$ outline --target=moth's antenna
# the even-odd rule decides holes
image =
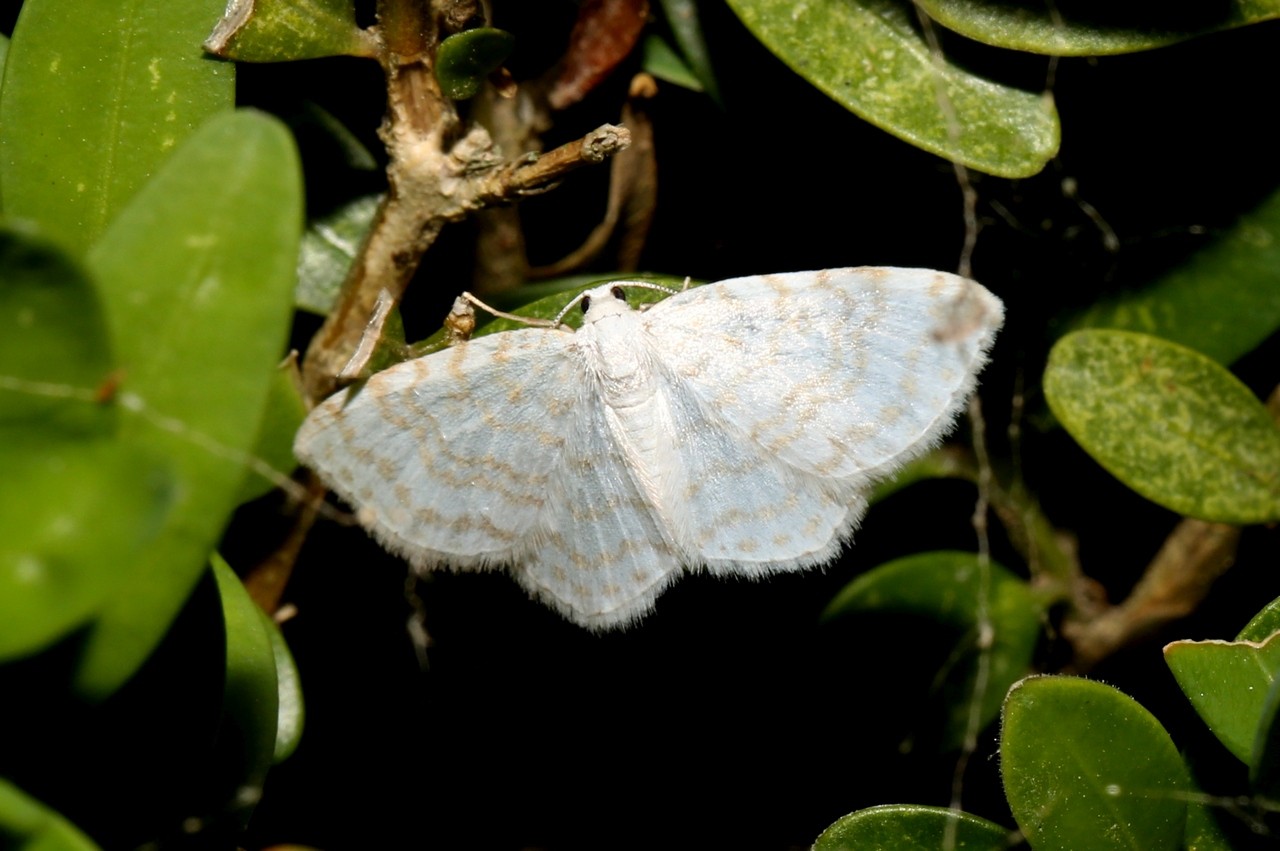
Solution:
[[[460,297],[496,317],[505,319],[534,327],[559,327],[559,316],[554,321],[540,318],[521,316],[499,310],[488,305],[470,293],[464,291]]]
[[[565,305],[559,313],[555,316],[553,321],[556,326],[559,326],[564,318],[574,306],[581,302],[589,292],[585,290],[579,293]]]

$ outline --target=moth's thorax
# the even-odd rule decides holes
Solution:
[[[584,324],[578,333],[579,340],[601,384],[600,388],[606,405],[616,409],[626,409],[642,403],[655,392],[655,379],[652,359],[639,313],[605,294],[611,304],[602,307],[598,314],[594,304],[584,318]]]

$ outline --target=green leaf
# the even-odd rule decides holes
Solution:
[[[661,38],[655,35],[648,35],[642,43],[642,66],[645,71],[658,79],[695,91],[703,91],[703,84],[692,71]]]
[[[278,717],[276,725],[276,735],[272,760],[273,764],[278,764],[293,754],[301,740],[305,718],[305,703],[297,666],[279,626],[265,613],[260,613],[269,635],[275,659],[275,669],[278,686]]]
[[[1154,337],[1123,331],[1085,330],[1064,336],[1052,349],[1044,377],[1044,389],[1050,408],[1072,437],[1107,470],[1142,496],[1181,514],[1206,520],[1239,524],[1264,522],[1280,518],[1280,432],[1256,397],[1222,366],[1194,351]]]
[[[169,479],[147,452],[109,440],[42,440],[35,432],[0,429],[0,465],[4,470],[4,487],[0,488],[0,661],[33,653],[87,621],[116,592],[120,573],[141,558],[156,536],[170,505]]]
[[[706,91],[714,100],[719,101],[719,91],[702,31],[696,3],[692,0],[661,0],[664,15],[682,55],[700,84],[695,90]]]
[[[0,373],[0,426],[29,425],[47,439],[50,428],[67,437],[109,434],[115,429],[114,411],[107,405],[92,403],[96,391],[108,381],[114,366],[100,301],[82,267],[30,225],[3,221],[0,225]]]
[[[261,795],[262,787],[274,757],[279,717],[279,691],[274,643],[263,614],[250,597],[238,577],[220,556],[214,553],[211,562],[221,601],[226,635],[226,663],[222,722],[219,732],[219,747],[230,759],[235,792],[230,797],[244,826]]]
[[[1260,795],[1274,800],[1280,792],[1280,682],[1274,677],[1263,702],[1249,760],[1251,784]]]
[[[1217,239],[1148,287],[1099,302],[1072,324],[1078,328],[1100,327],[1144,332],[1188,346],[1226,365],[1255,348],[1280,327],[1280,291],[1276,270],[1280,268],[1280,191],[1276,191]]]
[[[944,808],[915,805],[883,805],[860,810],[838,819],[819,836],[812,851],[899,851],[903,849],[943,849],[948,847],[968,851],[1004,851],[1010,847],[1010,831],[997,824],[978,817]]]
[[[112,592],[118,570],[138,557],[167,512],[167,478],[150,453],[113,441],[116,422],[112,406],[94,400],[113,366],[104,321],[96,294],[81,267],[31,230],[0,224],[0,435],[0,627],[0,660],[35,652],[85,622]]]
[[[1280,671],[1280,640],[1274,639],[1264,643],[1212,641],[1175,641],[1164,648],[1164,658],[1180,687],[1202,719],[1229,751],[1246,764],[1251,764],[1251,756],[1267,696]]]
[[[760,41],[802,77],[855,114],[913,145],[982,172],[1005,177],[1025,177],[1039,173],[1059,146],[1058,116],[1050,99],[977,77],[935,56],[913,25],[915,19],[912,5],[891,0],[812,0],[801,5],[785,0],[729,0],[729,4]]]
[[[934,20],[966,37],[994,46],[1057,56],[1093,56],[1133,52],[1155,48],[1209,33],[1280,17],[1280,4],[1272,0],[1234,0],[1217,4],[1194,4],[1157,7],[1159,13],[1153,21],[1148,7],[1119,4],[1084,4],[1084,10],[1067,5],[1008,4],[991,0],[919,0],[921,8]]]
[[[298,261],[296,303],[298,308],[321,315],[327,314],[335,302],[351,265],[377,213],[382,197],[380,193],[358,197],[319,219],[310,222],[303,236]]]
[[[445,96],[455,100],[463,100],[474,96],[491,73],[499,68],[515,47],[515,37],[510,33],[499,29],[480,27],[457,33],[446,38],[440,43],[436,59],[436,75]]]
[[[259,433],[273,372],[283,352],[289,328],[301,213],[301,190],[297,155],[287,130],[275,120],[251,111],[218,115],[185,144],[121,214],[89,257],[97,273],[125,377],[120,396],[132,415],[123,431],[126,438],[166,453],[178,478],[178,501],[172,518],[144,558],[119,577],[118,591],[90,634],[78,686],[90,696],[103,696],[118,687],[150,653],[198,579],[230,513],[245,475],[244,463]]]
[[[255,467],[261,464],[286,477],[296,468],[297,462],[293,455],[292,447],[297,431],[307,414],[307,408],[296,379],[296,365],[291,361],[277,367],[272,378],[261,425],[251,454],[255,460]],[[238,505],[260,497],[278,487],[278,481],[252,470],[243,482],[235,501]]]
[[[977,554],[939,550],[901,558],[872,569],[844,587],[823,612],[823,621],[861,611],[907,614],[951,626],[963,635],[950,662],[954,666],[939,676],[945,696],[939,701],[949,708],[943,745],[957,748],[965,739],[980,660],[984,613],[991,630],[987,646],[986,679],[980,701],[980,722],[983,726],[996,717],[1008,688],[1028,672],[1039,635],[1043,608],[1026,583],[999,565],[990,562],[985,571]]]
[[[1124,849],[1128,851],[1157,851],[1181,848],[1186,818],[1186,799],[1190,786],[1187,769],[1167,732],[1140,704],[1110,686],[1074,677],[1031,677],[1014,686],[1005,702],[1001,735],[1001,766],[1007,800],[1029,844],[1038,851]]]
[[[204,44],[205,49],[218,56],[248,62],[271,62],[297,60],[343,55],[371,57],[377,56],[377,44],[372,34],[357,26],[354,0],[232,0]]]
[[[0,846],[8,851],[96,851],[99,847],[60,815],[24,793],[9,781],[0,777]]]
[[[873,505],[895,493],[921,481],[943,478],[957,478],[976,482],[976,471],[972,463],[955,452],[940,448],[910,462],[896,472],[891,478],[878,482],[872,489],[867,501]]]
[[[1265,641],[1280,631],[1280,597],[1271,602],[1255,615],[1236,637],[1236,641],[1248,641],[1260,643]]]
[[[6,214],[36,220],[52,235],[78,252],[86,250],[153,172],[209,116],[232,107],[234,96],[233,66],[203,55],[197,46],[226,0],[134,0],[124,5],[96,0],[25,0],[14,31],[0,102],[0,182]]]
[[[1183,845],[1189,851],[1232,851],[1232,845],[1224,834],[1215,814],[1221,808],[1200,796],[1193,796],[1188,801],[1187,812],[1186,837]]]

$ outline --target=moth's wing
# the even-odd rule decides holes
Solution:
[[[646,613],[664,588],[679,575],[682,560],[663,521],[656,517],[641,488],[623,447],[613,437],[598,387],[590,384],[584,387],[565,449],[563,466],[549,484],[549,499],[555,507],[534,548],[516,569],[516,577],[533,594],[571,620],[587,628],[600,629],[626,625]]]
[[[532,328],[487,336],[383,370],[363,384],[335,394],[311,411],[295,441],[295,455],[356,509],[358,518],[385,546],[421,568],[445,563],[462,568],[509,564],[521,556],[551,508],[548,491],[573,430],[580,376],[568,351],[569,333]]]
[[[594,629],[623,624],[646,612],[681,564],[637,487],[624,454],[609,433],[598,387],[566,332],[530,330],[491,335],[377,373],[361,389],[341,392],[318,406],[305,421],[295,442],[295,455],[357,509],[357,517],[386,547],[421,568],[508,566],[527,591],[575,622]]]
[[[769,457],[777,458],[800,472],[863,486],[926,451],[947,431],[971,390],[1004,315],[1001,301],[975,282],[939,271],[886,268],[853,268],[733,279],[672,296],[644,314],[643,323],[659,359],[695,394],[707,410],[716,412]]]
[[[711,572],[753,576],[825,563],[835,556],[867,508],[866,496],[853,484],[807,473],[772,456],[718,410],[704,403],[680,376],[666,374],[662,390],[671,418],[674,451],[678,457],[670,482],[664,482],[665,504],[673,506],[677,537]]]

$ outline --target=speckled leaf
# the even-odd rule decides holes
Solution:
[[[1098,303],[1072,324],[1074,328],[1101,327],[1145,332],[1188,346],[1226,365],[1252,350],[1280,327],[1280,191],[1276,191],[1218,238],[1149,286]]]
[[[124,375],[119,394],[138,415],[125,419],[124,437],[165,453],[179,478],[178,501],[170,521],[144,558],[120,577],[118,591],[91,631],[78,679],[81,690],[94,697],[117,688],[151,652],[203,571],[246,474],[242,460],[256,442],[274,369],[283,353],[291,317],[294,276],[301,219],[301,188],[297,155],[287,130],[275,120],[251,111],[218,115],[187,142],[122,213],[88,258],[99,280]]]
[[[684,59],[700,84],[697,89],[705,91],[715,100],[719,101],[719,91],[702,31],[696,2],[692,0],[660,0],[667,22]]]
[[[163,161],[210,115],[233,107],[234,66],[204,55],[198,46],[226,0],[130,0],[120,3],[97,0],[25,0],[13,34],[0,101],[0,183],[6,215],[33,219],[77,252],[85,250]]]
[[[1084,5],[1083,15],[1072,5],[1011,4],[994,0],[917,0],[927,14],[942,25],[975,40],[994,46],[1058,56],[1088,56],[1125,53],[1155,48],[1209,33],[1280,17],[1280,3],[1275,0],[1234,0],[1213,4],[1169,4],[1158,7],[1153,19],[1151,7],[1124,3]]]
[[[298,308],[323,315],[332,308],[350,267],[372,223],[382,198],[382,194],[370,194],[356,198],[321,218],[310,222],[303,236],[298,261],[296,303]]]
[[[1069,676],[1030,677],[1011,688],[1004,707],[1000,749],[1002,774],[1008,803],[1029,844],[1038,851],[1111,851],[1159,851],[1181,848],[1186,819],[1186,799],[1190,786],[1187,769],[1167,732],[1144,707],[1110,686]]]
[[[1246,764],[1251,764],[1251,755],[1268,692],[1280,672],[1280,640],[1273,639],[1264,643],[1212,641],[1177,641],[1165,646],[1164,653],[1165,660],[1182,690],[1205,723],[1228,750]]]
[[[357,26],[354,0],[232,0],[205,43],[205,48],[213,54],[240,61],[265,62],[297,60],[342,55],[372,57],[376,55],[376,45],[372,35]]]
[[[1010,847],[1010,831],[997,824],[978,817],[944,808],[913,805],[884,805],[857,811],[838,819],[819,836],[812,851],[900,851],[904,849],[943,849],[949,847],[966,851],[1004,851]]]
[[[212,560],[212,568],[222,605],[226,639],[226,668],[218,749],[228,762],[236,787],[229,796],[242,822],[246,823],[255,803],[260,799],[264,780],[273,761],[279,714],[279,696],[274,647],[270,633],[261,611],[249,596],[240,580],[223,559],[215,554]]]
[[[912,6],[892,0],[812,0],[799,4],[785,0],[729,0],[729,4],[759,40],[804,78],[857,115],[917,147],[983,172],[1006,177],[1024,177],[1039,173],[1060,145],[1058,117],[1050,99],[981,78],[934,56],[916,29]],[[938,101],[945,95],[949,110]]]
[[[1157,338],[1131,332],[1087,330],[1066,335],[1052,349],[1044,378],[1045,395],[1054,414],[1076,441],[1107,470],[1143,496],[1176,512],[1205,520],[1242,524],[1280,519],[1280,431],[1255,396],[1220,365],[1201,354]]]
[[[468,30],[447,37],[440,43],[434,68],[444,96],[457,100],[469,99],[476,94],[489,75],[500,67],[515,47],[515,38],[511,33],[498,29],[481,27]]]
[[[1250,641],[1258,643],[1264,642],[1280,631],[1280,597],[1272,601],[1255,615],[1236,637],[1236,641]]]
[[[98,851],[98,846],[60,815],[23,792],[10,782],[0,777],[0,846],[9,851]]]
[[[953,662],[945,677],[939,677],[944,695],[940,702],[950,708],[942,743],[948,748],[962,744],[968,725],[980,652],[977,643],[984,611],[991,629],[985,689],[981,697],[980,722],[983,726],[996,717],[1008,687],[1027,674],[1040,632],[1043,607],[1024,582],[999,565],[989,564],[985,573],[978,557],[971,552],[935,551],[902,558],[872,569],[844,587],[823,612],[823,621],[862,611],[909,614],[954,627],[961,635]]]

